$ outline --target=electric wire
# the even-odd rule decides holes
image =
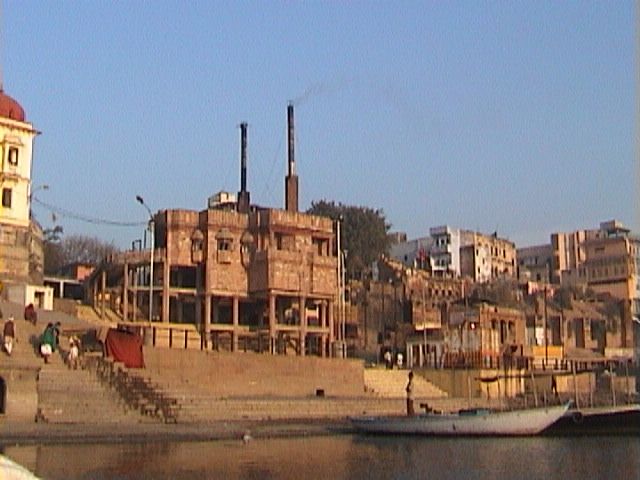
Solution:
[[[92,224],[126,227],[137,227],[145,225],[149,222],[146,221],[140,222],[127,222],[93,217],[75,212],[52,205],[42,201],[35,197],[31,197],[33,202],[60,216],[77,220]]]

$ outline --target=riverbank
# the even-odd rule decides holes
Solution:
[[[334,435],[354,433],[348,419],[291,419],[289,420],[274,420],[254,421],[242,420],[213,422],[196,424],[189,423],[181,424],[140,423],[132,424],[52,424],[17,422],[0,422],[0,446],[18,445],[90,443],[151,442],[172,442],[226,440],[244,441],[262,438],[280,438]]]

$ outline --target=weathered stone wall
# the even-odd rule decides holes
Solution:
[[[11,368],[4,366],[0,366],[0,377],[4,380],[6,388],[6,406],[5,418],[11,420],[34,421],[37,410],[38,403],[37,382],[38,369],[34,368]]]
[[[165,378],[170,378],[175,382],[182,382],[221,396],[314,396],[317,389],[323,389],[326,396],[361,396],[364,391],[364,366],[361,360],[287,356],[272,356],[250,353],[235,354],[220,352],[182,351],[144,347],[146,368],[152,372],[162,371]]]
[[[77,316],[78,308],[78,304],[76,300],[63,298],[53,298],[53,309],[56,311],[65,313],[72,316]]]
[[[0,280],[8,280],[14,282],[20,283],[29,281],[29,252],[30,237],[28,228],[4,224],[0,224]]]
[[[198,227],[198,213],[194,211],[180,210],[168,210],[166,213],[166,231],[166,251],[171,264],[176,265],[192,265],[191,252],[191,238],[194,232]]]

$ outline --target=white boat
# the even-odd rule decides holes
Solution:
[[[411,416],[374,416],[354,417],[350,419],[355,428],[361,432],[383,434],[406,434],[440,436],[516,436],[535,435],[540,433],[563,416],[569,407],[568,403],[564,405],[505,411],[494,411],[486,409],[476,409],[462,410],[456,413],[428,413]]]
[[[39,480],[39,476],[38,478],[27,469],[21,465],[13,461],[9,458],[1,454],[0,455],[0,478],[4,480]]]

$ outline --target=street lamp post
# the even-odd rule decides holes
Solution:
[[[141,196],[137,195],[136,199],[147,211],[149,215],[149,220],[150,242],[151,247],[150,256],[150,267],[149,290],[149,322],[152,322],[153,298],[153,283],[154,261],[155,240],[154,233],[154,221],[152,213],[149,207],[145,203]]]
[[[39,185],[30,189],[29,199],[30,201],[32,197],[35,192],[41,190],[47,190],[49,189],[49,185],[45,184],[41,185]]]
[[[32,202],[33,196],[36,191],[43,190],[47,190],[49,189],[49,185],[45,184],[34,187],[32,189],[30,184],[29,186],[30,190],[28,196],[28,202],[29,216],[31,219],[32,215]]]

